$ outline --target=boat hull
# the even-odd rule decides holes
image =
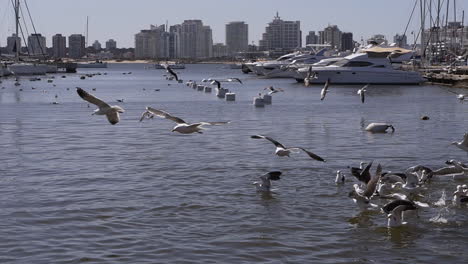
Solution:
[[[50,70],[49,65],[42,64],[22,63],[14,63],[16,64],[11,64],[7,66],[9,71],[13,74],[16,75],[44,75]]]
[[[78,63],[77,66],[77,68],[107,68],[107,63]]]

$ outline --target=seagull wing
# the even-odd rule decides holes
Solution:
[[[109,122],[113,125],[117,124],[118,123],[120,119],[119,114],[117,111],[111,111],[107,113],[106,116]]]
[[[230,82],[236,81],[240,83],[241,84],[243,84],[241,80],[238,78],[230,78],[226,79],[229,83]]]
[[[280,171],[271,171],[273,172],[269,172],[264,175],[265,176],[269,179],[272,180],[279,180],[281,175],[282,175],[282,172]]]
[[[174,77],[178,82],[178,77],[176,73],[169,67],[171,66],[167,66],[166,68],[167,72],[171,74],[173,77],[174,75]]]
[[[185,121],[177,117],[173,116],[170,114],[162,110],[155,109],[150,107],[145,108],[151,113],[157,116],[171,120],[179,124],[187,124]]]
[[[462,139],[461,145],[468,147],[468,133],[465,133],[464,136],[463,141]]]
[[[269,137],[261,135],[255,135],[251,136],[251,138],[258,139],[266,139],[273,143],[276,147],[280,147],[284,149],[286,149],[286,147],[277,141]]]
[[[221,83],[220,82],[216,80],[212,80],[211,83],[212,84],[216,84],[218,89],[221,88]]]
[[[299,149],[305,152],[309,157],[318,161],[326,162],[324,161],[326,160],[321,157],[303,148],[299,147],[296,147],[292,148],[287,148],[291,150],[292,149]]]
[[[221,122],[199,122],[199,124],[203,126],[204,125],[221,125],[228,124],[231,122],[229,121],[223,121]]]
[[[77,92],[80,97],[86,101],[95,105],[99,107],[99,108],[103,108],[110,107],[110,105],[98,98],[93,95],[90,94],[84,90],[80,88],[77,88]]]
[[[371,178],[368,183],[367,183],[365,192],[363,194],[365,197],[370,198],[374,193],[376,189],[378,181],[379,181],[381,175],[382,169],[380,163],[377,167],[376,172],[376,174],[372,177]]]
[[[141,122],[146,118],[144,117],[148,117],[152,114],[147,110],[143,112],[141,116],[139,121]]]
[[[371,180],[370,169],[372,165],[373,161],[371,161],[362,171],[358,179],[363,182],[367,184]]]
[[[388,214],[389,213],[395,209],[396,207],[401,206],[403,205],[408,207],[409,208],[415,209],[417,208],[414,203],[414,202],[408,200],[398,199],[388,203],[382,207],[382,211],[383,211]]]
[[[325,97],[328,90],[329,84],[330,83],[330,79],[327,79],[327,80],[322,90],[321,91],[321,98],[319,99],[324,100]]]

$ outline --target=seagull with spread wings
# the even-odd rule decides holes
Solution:
[[[140,122],[147,118],[151,118],[152,116],[156,116],[167,119],[172,120],[178,124],[172,129],[172,132],[178,132],[184,134],[198,133],[202,133],[203,126],[208,125],[221,125],[231,123],[229,122],[200,122],[191,124],[186,122],[182,119],[172,115],[162,110],[155,109],[151,107],[146,107],[146,111],[141,115]]]
[[[271,181],[281,180],[280,179],[280,177],[282,173],[281,171],[273,171],[265,174],[260,177],[261,181],[262,182],[253,182],[253,186],[254,184],[256,186],[256,190],[260,192],[270,192],[271,190]]]
[[[269,95],[280,92],[284,92],[285,91],[281,88],[275,88],[272,86],[270,86],[263,89],[264,90],[269,90],[268,95]]]
[[[326,162],[325,161],[322,157],[321,157],[301,147],[290,147],[288,148],[283,145],[277,141],[267,136],[261,135],[254,135],[250,138],[257,139],[265,139],[273,143],[276,147],[275,154],[281,157],[285,156],[289,157],[290,153],[294,152],[298,152],[300,150],[304,151],[309,157],[318,161]]]
[[[360,97],[362,103],[366,102],[365,101],[365,92],[367,92],[366,88],[370,85],[368,84],[367,84],[361,88],[357,91],[357,93]]]
[[[172,69],[169,65],[166,65],[166,71],[174,77],[177,82],[178,80],[178,76]]]
[[[465,133],[462,141],[459,142],[455,142],[457,141],[451,143],[451,145],[454,145],[459,148],[463,150],[468,152],[468,133]]]
[[[120,120],[119,113],[123,113],[124,109],[116,105],[112,106],[91,94],[90,94],[81,88],[77,87],[77,92],[80,97],[86,101],[95,105],[99,107],[99,108],[94,111],[93,115],[106,115],[107,118],[109,122],[113,125],[117,124]]]

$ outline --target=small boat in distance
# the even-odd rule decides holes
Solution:
[[[101,60],[97,60],[93,62],[78,62],[77,64],[77,68],[107,68],[107,62],[99,61]]]
[[[166,66],[170,66],[171,69],[185,69],[185,64],[181,63],[158,63],[160,64],[155,64],[154,67],[156,69],[166,69]]]

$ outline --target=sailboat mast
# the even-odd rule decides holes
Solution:
[[[16,51],[15,58],[18,62],[19,59],[19,56],[20,50],[18,38],[19,38],[19,3],[20,5],[19,0],[15,0],[15,7],[14,5],[15,13],[15,24],[16,28],[15,30],[16,34],[15,39],[15,43]]]
[[[88,26],[89,18],[87,15],[86,28],[86,40],[85,41],[86,45],[85,43],[86,47],[85,48],[89,47],[88,46]]]

